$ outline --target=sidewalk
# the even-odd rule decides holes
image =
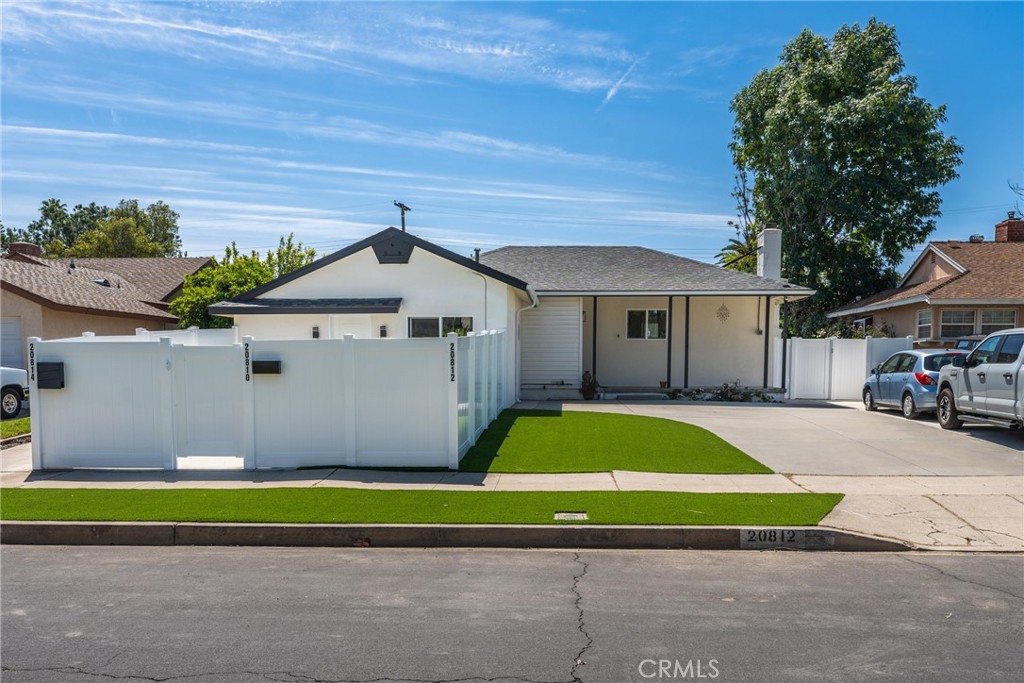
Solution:
[[[493,491],[625,490],[676,491],[707,493],[732,492],[766,493],[839,492],[847,496],[822,522],[823,526],[902,541],[920,548],[963,551],[1024,551],[1024,497],[1022,477],[1009,475],[979,476],[878,476],[779,474],[757,475],[700,475],[617,471],[600,473],[564,474],[495,474],[327,469],[305,470],[265,470],[93,471],[30,472],[31,446],[24,443],[0,454],[0,486],[15,488],[117,488],[122,489],[332,487],[394,489]]]

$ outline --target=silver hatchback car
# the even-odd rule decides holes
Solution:
[[[898,408],[906,418],[913,418],[922,412],[935,411],[939,372],[940,368],[951,363],[954,356],[967,354],[966,350],[924,349],[902,351],[892,355],[877,367],[873,368],[862,389],[862,397],[866,410],[872,411],[880,407]]]

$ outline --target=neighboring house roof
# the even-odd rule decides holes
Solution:
[[[419,248],[471,270],[525,291],[527,283],[510,275],[436,245],[416,236],[392,227],[384,230],[318,260],[308,265],[230,299],[226,302],[220,302],[211,306],[220,307],[229,302],[248,302],[287,283],[295,280],[321,268],[368,248],[373,248],[381,262],[396,263],[407,262],[410,255],[415,248]]]
[[[731,270],[643,247],[565,246],[508,246],[480,255],[482,263],[526,281],[539,293],[578,294],[644,293],[781,295],[801,297],[813,294],[812,290],[785,282]]]
[[[177,321],[176,317],[141,300],[146,294],[129,283],[121,281],[118,288],[119,276],[115,273],[77,266],[71,274],[68,268],[48,264],[38,264],[17,260],[3,259],[0,263],[0,280],[4,289],[53,309],[90,314],[147,319],[170,322]],[[109,286],[97,283],[107,282]]]
[[[930,243],[907,272],[908,276],[932,253],[949,263],[959,272],[950,276],[886,290],[845,305],[828,313],[829,318],[871,312],[914,303],[935,304],[983,304],[1024,305],[1024,242],[978,242],[945,241]]]
[[[173,258],[151,257],[139,257],[135,258],[74,258],[76,267],[83,267],[115,274],[132,284],[141,294],[140,298],[153,303],[169,301],[182,287],[185,277],[195,273],[213,261],[208,257],[179,257]],[[46,262],[55,264],[59,267],[65,269],[69,266],[71,259],[56,259]]]
[[[316,299],[278,299],[264,298],[247,302],[226,301],[208,306],[209,313],[216,315],[300,313],[307,314],[333,313],[337,314],[346,313],[353,314],[398,313],[402,298]]]

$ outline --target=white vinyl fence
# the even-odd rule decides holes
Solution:
[[[787,398],[843,400],[859,400],[864,382],[871,369],[894,353],[914,347],[912,337],[892,338],[878,338],[868,337],[864,339],[842,339],[834,338],[814,339],[792,338],[787,341],[786,380]],[[776,372],[775,386],[781,386],[782,356],[782,343],[777,343],[774,367]]]
[[[35,469],[96,468],[149,468],[171,470],[209,458],[233,458],[246,469],[333,465],[356,467],[457,467],[460,459],[494,418],[513,401],[506,382],[507,333],[494,331],[435,339],[255,340],[249,336],[237,342],[234,330],[202,330],[152,334],[142,330],[134,337],[91,337],[46,341],[34,337],[28,342],[33,460]]]

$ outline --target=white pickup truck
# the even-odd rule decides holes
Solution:
[[[1024,327],[999,331],[987,336],[968,355],[955,357],[952,363],[941,369],[938,382],[937,415],[941,427],[945,429],[958,429],[966,422],[985,423],[1014,428],[1024,427]]]
[[[3,419],[8,419],[17,416],[21,409],[22,401],[27,400],[29,395],[28,376],[25,370],[14,368],[0,367],[0,413]]]

